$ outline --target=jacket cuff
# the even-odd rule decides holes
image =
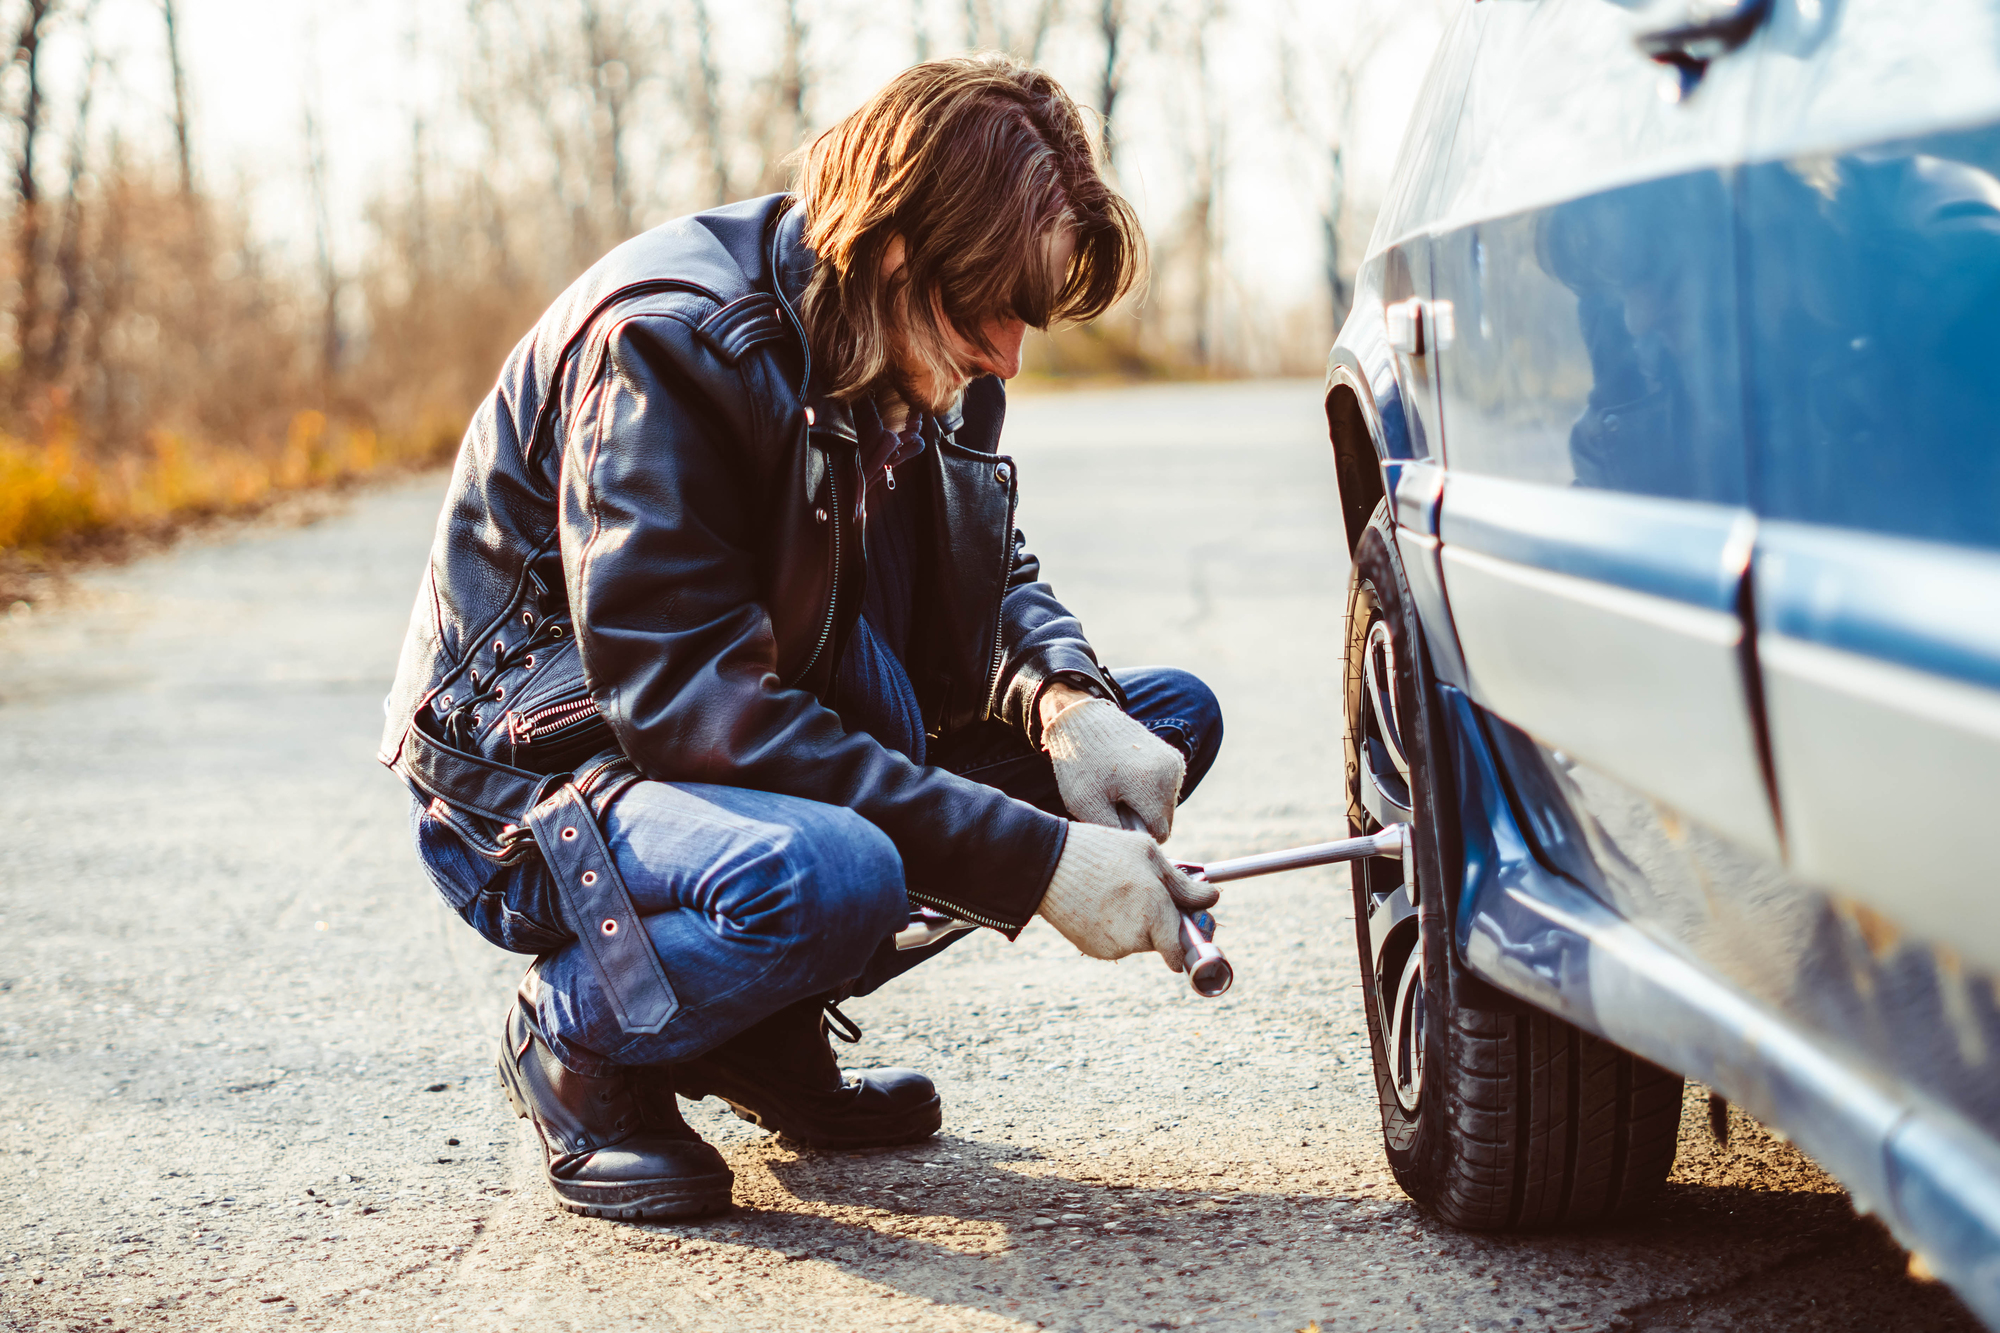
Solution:
[[[1039,749],[1041,744],[1040,698],[1049,684],[1066,677],[1079,686],[1092,689],[1125,710],[1129,701],[1113,679],[1085,648],[1065,644],[1054,646],[1019,664],[1009,682],[1002,704],[1002,716],[1024,736],[1032,748]]]
[[[1033,918],[1053,877],[1067,839],[1069,821],[1004,796],[1003,836],[990,844],[994,853],[979,858],[976,869],[965,864],[938,867],[931,874],[906,859],[906,891],[911,900],[998,930],[1012,942]]]

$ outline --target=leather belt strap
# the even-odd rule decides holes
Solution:
[[[657,1034],[678,1010],[678,1002],[650,940],[641,923],[582,792],[573,782],[565,782],[533,807],[527,818],[537,845],[557,885],[567,923],[593,961],[622,1030],[635,1034]]]
[[[523,823],[523,814],[538,803],[542,789],[552,781],[549,777],[491,761],[450,746],[427,734],[421,727],[413,725],[407,730],[397,768],[428,794],[442,799],[449,805],[501,823]]]
[[[501,823],[526,823],[556,884],[566,923],[590,956],[623,1030],[636,1034],[657,1034],[678,1010],[678,1001],[633,906],[584,795],[574,779],[561,780],[500,764],[452,747],[411,726],[397,768],[434,798]]]

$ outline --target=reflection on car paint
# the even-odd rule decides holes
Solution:
[[[2000,360],[2000,127],[1988,126],[1835,156],[1815,155],[1743,169],[1746,249],[1745,326],[1749,333],[1749,411],[1756,440],[1756,507],[1766,516],[2000,549],[2000,447],[1996,447],[1996,366]]]
[[[1633,45],[1634,7],[1594,0],[1460,6],[1421,93],[1335,355],[1367,393],[1385,479],[1413,490],[1396,515],[1425,638],[1438,662],[1461,802],[1455,943],[1468,966],[1501,988],[1714,1085],[1796,1137],[1993,1321],[2000,1321],[2000,916],[1986,806],[2000,786],[2000,175],[2000,0],[1774,0],[1762,31],[1666,99]],[[1412,298],[1457,336],[1418,355],[1387,350],[1382,308]],[[1698,674],[1673,631],[1733,624]],[[1621,606],[1662,630],[1642,652],[1618,615]],[[1711,723],[1734,717],[1753,739],[1719,746]],[[1761,816],[1718,836],[1746,802]]]
[[[1487,221],[1443,236],[1431,243],[1437,295],[1454,303],[1460,336],[1442,355],[1448,457],[1452,470],[1725,504],[1745,503],[1747,485],[1737,327],[1733,202],[1719,172],[1704,172],[1633,185],[1518,216]]]
[[[1484,729],[1532,850],[1549,869],[1570,878],[1649,935],[1687,951],[1741,990],[1882,1074],[1886,1086],[1907,1085],[1951,1106],[1976,1123],[2000,1124],[2000,1085],[1991,1059],[2000,1053],[2000,976],[1980,971],[1950,949],[1909,936],[1881,913],[1855,900],[1825,893],[1740,850],[1665,805],[1535,741],[1496,717],[1483,715]]]

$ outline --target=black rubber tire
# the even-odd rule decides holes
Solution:
[[[1423,1001],[1421,1078],[1413,1110],[1399,1099],[1388,1043],[1384,993],[1368,932],[1373,896],[1402,884],[1402,866],[1393,858],[1371,858],[1355,865],[1356,938],[1364,980],[1363,993],[1388,1160],[1399,1184],[1422,1208],[1454,1226],[1483,1230],[1528,1230],[1590,1225],[1632,1212],[1659,1191],[1676,1157],[1683,1079],[1564,1021],[1497,991],[1464,970],[1451,946],[1450,905],[1457,900],[1463,865],[1452,770],[1440,721],[1440,702],[1386,506],[1377,507],[1355,550],[1348,605],[1346,685],[1349,822],[1354,835],[1379,827],[1361,803],[1359,737],[1367,721],[1361,666],[1372,623],[1384,619],[1395,654],[1393,711],[1402,723],[1416,842]]]

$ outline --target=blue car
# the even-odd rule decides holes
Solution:
[[[1346,641],[1347,769],[1352,831],[1413,825],[1414,884],[1388,856],[1357,865],[1354,903],[1387,1153],[1404,1189],[1447,1222],[1492,1230],[1586,1224],[1642,1207],[1672,1166],[1686,1078],[1698,1080],[1803,1147],[1986,1319],[2000,1328],[2000,610],[2000,5],[1990,0],[1466,0],[1435,57],[1330,363],[1326,407],[1352,572]]]

